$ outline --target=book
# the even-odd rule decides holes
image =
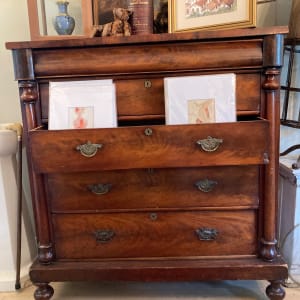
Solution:
[[[112,80],[88,80],[84,81],[73,81],[51,82],[49,84],[49,106],[48,127],[50,130],[59,129],[75,129],[98,128],[106,128],[117,127],[117,118],[115,85],[113,84]]]
[[[153,1],[151,0],[130,0],[128,8],[133,12],[132,17],[132,33],[135,35],[152,34],[153,32],[153,22],[154,14]]]
[[[189,76],[164,78],[165,106],[166,124],[195,124],[221,122],[232,122],[236,121],[236,79],[235,74],[228,74],[205,75],[195,76]]]

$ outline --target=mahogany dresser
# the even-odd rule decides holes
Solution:
[[[12,51],[16,78],[18,82],[29,164],[33,204],[36,226],[38,256],[30,271],[30,278],[36,285],[35,299],[50,299],[54,292],[49,282],[58,281],[109,280],[150,281],[237,280],[268,280],[267,296],[271,299],[283,299],[285,294],[281,284],[287,276],[287,266],[281,257],[277,246],[276,219],[279,137],[279,85],[284,34],[288,31],[286,27],[263,28],[122,37],[86,38],[52,41],[12,42],[5,44]],[[164,90],[164,77],[210,74],[232,73],[236,75],[237,122],[189,125],[165,125]],[[118,128],[66,130],[48,130],[49,81],[112,79],[116,85],[118,120]]]

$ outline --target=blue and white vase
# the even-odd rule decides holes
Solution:
[[[75,27],[75,22],[74,18],[69,15],[67,10],[69,3],[68,1],[57,1],[57,2],[59,13],[54,19],[53,24],[54,22],[54,27],[56,31],[59,35],[71,35]]]

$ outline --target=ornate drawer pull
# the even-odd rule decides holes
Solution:
[[[216,229],[212,228],[207,228],[203,227],[203,228],[196,229],[195,231],[199,239],[199,240],[208,241],[212,241],[216,239],[218,234],[218,231]]]
[[[198,140],[196,143],[198,145],[202,148],[202,150],[206,151],[207,152],[212,152],[217,150],[220,145],[221,144],[223,143],[223,139],[215,138],[208,136],[207,139]]]
[[[97,195],[103,195],[107,193],[111,190],[112,184],[104,184],[98,183],[100,184],[92,184],[87,186],[88,190]]]
[[[207,179],[203,179],[198,181],[194,184],[200,191],[208,193],[209,192],[211,192],[218,183],[215,181]]]
[[[111,230],[102,229],[100,230],[96,230],[94,233],[95,237],[97,242],[104,243],[110,242],[113,238],[115,236],[115,232]]]
[[[77,151],[80,151],[81,155],[82,155],[89,158],[95,156],[99,148],[100,149],[101,149],[103,145],[101,144],[92,144],[89,140],[86,144],[78,145],[76,148]]]

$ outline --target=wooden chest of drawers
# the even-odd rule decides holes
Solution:
[[[19,82],[20,95],[27,147],[37,236],[38,256],[30,271],[31,280],[38,286],[34,299],[50,299],[53,293],[50,281],[111,280],[203,280],[254,279],[271,281],[266,293],[270,299],[284,299],[284,291],[280,284],[287,276],[287,268],[277,248],[276,233],[276,214],[279,130],[279,82],[283,37],[286,27],[139,36],[124,38],[104,38],[8,43],[7,48],[13,51],[16,78]],[[193,125],[165,125],[163,77],[207,74],[236,73],[237,122]],[[49,90],[49,81],[97,79],[112,78],[116,85],[118,117],[118,127],[105,129],[47,130]],[[219,141],[208,148],[198,141],[211,141],[211,137]]]

